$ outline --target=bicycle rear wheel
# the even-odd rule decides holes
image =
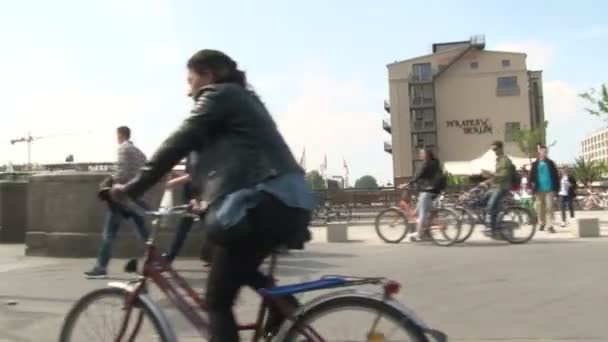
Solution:
[[[429,227],[428,227],[431,238],[436,245],[443,246],[450,246],[458,242],[461,234],[461,223],[459,215],[454,210],[446,208],[439,208],[431,210],[431,221]]]
[[[423,331],[407,314],[388,304],[377,299],[352,295],[354,296],[337,297],[320,303],[305,311],[289,329],[278,336],[277,340],[288,342],[347,341],[359,341],[366,342],[370,341],[429,342]]]
[[[461,229],[460,236],[457,241],[457,243],[463,243],[469,239],[472,235],[477,222],[475,215],[468,210],[462,207],[458,207],[458,208],[453,209],[458,213],[461,224]]]
[[[398,243],[402,241],[409,232],[409,226],[407,217],[399,208],[389,208],[382,211],[376,216],[375,223],[375,228],[378,235],[385,243]]]
[[[532,239],[535,234],[537,222],[536,218],[529,209],[517,206],[513,206],[507,208],[500,213],[498,218],[500,233],[507,241],[513,244],[521,244],[527,242]]]
[[[79,299],[70,310],[63,324],[60,335],[59,342],[80,342],[115,341],[125,320],[129,320],[121,341],[139,341],[146,342],[150,341],[167,342],[172,342],[177,340],[168,320],[162,312],[146,297],[140,295],[127,318],[124,304],[128,293],[122,288],[102,288],[91,292]],[[102,305],[101,310],[91,312],[87,310],[96,305]],[[98,324],[103,326],[94,327]]]

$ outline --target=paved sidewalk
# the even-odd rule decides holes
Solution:
[[[298,251],[281,258],[278,276],[282,284],[314,279],[323,274],[339,274],[369,276],[389,276],[404,284],[400,298],[430,324],[449,333],[451,341],[608,341],[608,327],[605,322],[608,312],[608,272],[603,272],[608,258],[608,238],[582,239],[546,237],[542,233],[527,245],[516,246],[485,240],[450,248],[411,244],[349,243],[337,244],[311,243],[305,251]],[[93,263],[93,259],[59,259],[24,257],[22,245],[0,245],[0,341],[56,341],[63,317],[74,301],[87,291],[104,286],[109,280],[85,280],[81,274]],[[176,267],[195,288],[204,288],[205,276],[199,260],[178,260]],[[154,292],[153,296],[165,309],[183,341],[199,340],[188,323],[175,312],[168,303]],[[238,302],[238,316],[244,321],[253,316],[258,302],[256,296],[246,289]],[[114,260],[111,266],[112,278],[126,281],[132,277],[120,272],[125,260]],[[301,299],[308,300],[319,294],[305,294]]]

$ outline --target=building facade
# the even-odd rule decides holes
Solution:
[[[608,127],[603,129],[595,132],[583,139],[582,144],[582,155],[585,161],[589,161],[608,162]]]
[[[513,139],[512,133],[522,128],[535,128],[544,123],[544,116],[541,71],[528,71],[526,67],[526,54],[521,53],[486,50],[484,36],[476,36],[467,41],[434,44],[431,54],[393,63],[388,65],[390,97],[384,108],[390,115],[390,120],[383,120],[383,129],[391,135],[391,142],[385,142],[384,150],[392,155],[395,184],[399,184],[414,174],[419,163],[417,150],[429,147],[443,161],[468,161],[478,157],[488,150],[492,141],[504,140],[507,153],[517,156],[524,156]]]

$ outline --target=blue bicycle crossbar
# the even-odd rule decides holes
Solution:
[[[290,295],[298,293],[319,290],[328,289],[338,287],[346,286],[348,283],[347,279],[340,277],[325,277],[318,280],[307,282],[300,283],[296,284],[292,284],[274,287],[260,290],[260,293],[264,296],[279,296]]]

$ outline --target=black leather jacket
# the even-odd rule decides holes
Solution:
[[[441,170],[441,166],[438,159],[433,158],[429,160],[424,161],[413,178],[411,179],[410,183],[415,183],[418,191],[423,192],[440,193],[436,188],[437,178]]]
[[[236,84],[224,83],[202,87],[194,96],[195,104],[190,116],[181,125],[161,146],[149,160],[138,176],[126,185],[126,194],[132,198],[138,198],[157,182],[191,151],[197,152],[196,170],[192,173],[192,180],[201,199],[209,204],[228,193],[251,186],[264,180],[289,173],[304,172],[295,159],[263,103],[254,93]]]

